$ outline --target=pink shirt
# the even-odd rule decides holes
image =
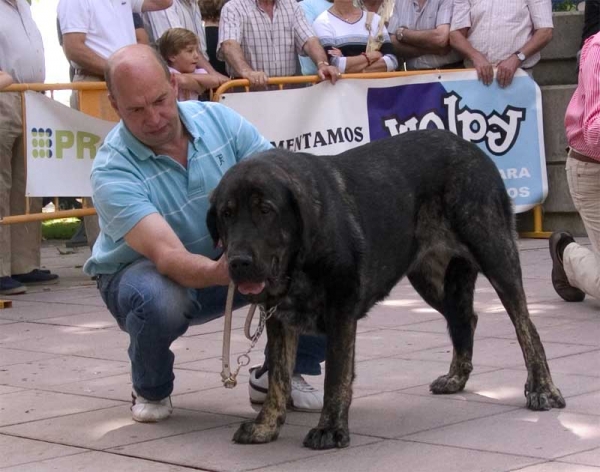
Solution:
[[[565,128],[569,146],[579,153],[600,161],[600,32],[586,40],[581,53],[578,85],[567,108],[565,118]]]

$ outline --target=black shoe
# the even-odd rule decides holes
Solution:
[[[568,278],[563,266],[563,252],[567,245],[575,242],[573,237],[569,232],[559,231],[552,234],[549,240],[549,249],[553,264],[552,269],[551,278],[554,289],[561,298],[568,302],[578,302],[583,301],[585,297],[585,292],[569,284]]]
[[[27,285],[40,285],[53,284],[58,283],[59,276],[50,272],[46,270],[35,269],[30,272],[25,274],[13,274],[11,278],[22,284]]]

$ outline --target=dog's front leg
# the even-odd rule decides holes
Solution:
[[[350,442],[348,423],[348,413],[352,398],[352,385],[354,378],[354,367],[356,330],[357,324],[355,319],[345,319],[328,330],[324,400],[324,405],[318,426],[309,431],[304,440],[304,446],[314,449],[346,448]]]
[[[245,422],[241,425],[234,435],[233,440],[238,443],[248,444],[253,443],[267,443],[277,439],[281,427],[285,421],[287,404],[291,393],[291,379],[295,362],[298,342],[298,335],[297,331],[287,326],[272,316],[267,322],[267,358],[269,385],[266,399],[256,420]]]

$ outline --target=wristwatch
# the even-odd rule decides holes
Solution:
[[[396,32],[395,35],[398,42],[402,42],[403,38],[403,34],[405,27],[399,27]]]
[[[515,54],[521,63],[525,61],[526,59],[526,58],[525,54],[520,51],[517,51]]]

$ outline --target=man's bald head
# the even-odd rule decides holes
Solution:
[[[167,81],[170,81],[171,74],[167,65],[158,52],[151,47],[143,44],[136,44],[122,47],[109,57],[107,61],[104,73],[107,86],[110,95],[115,96],[119,87],[120,79],[137,81],[138,77],[146,77],[150,74],[162,73]]]

